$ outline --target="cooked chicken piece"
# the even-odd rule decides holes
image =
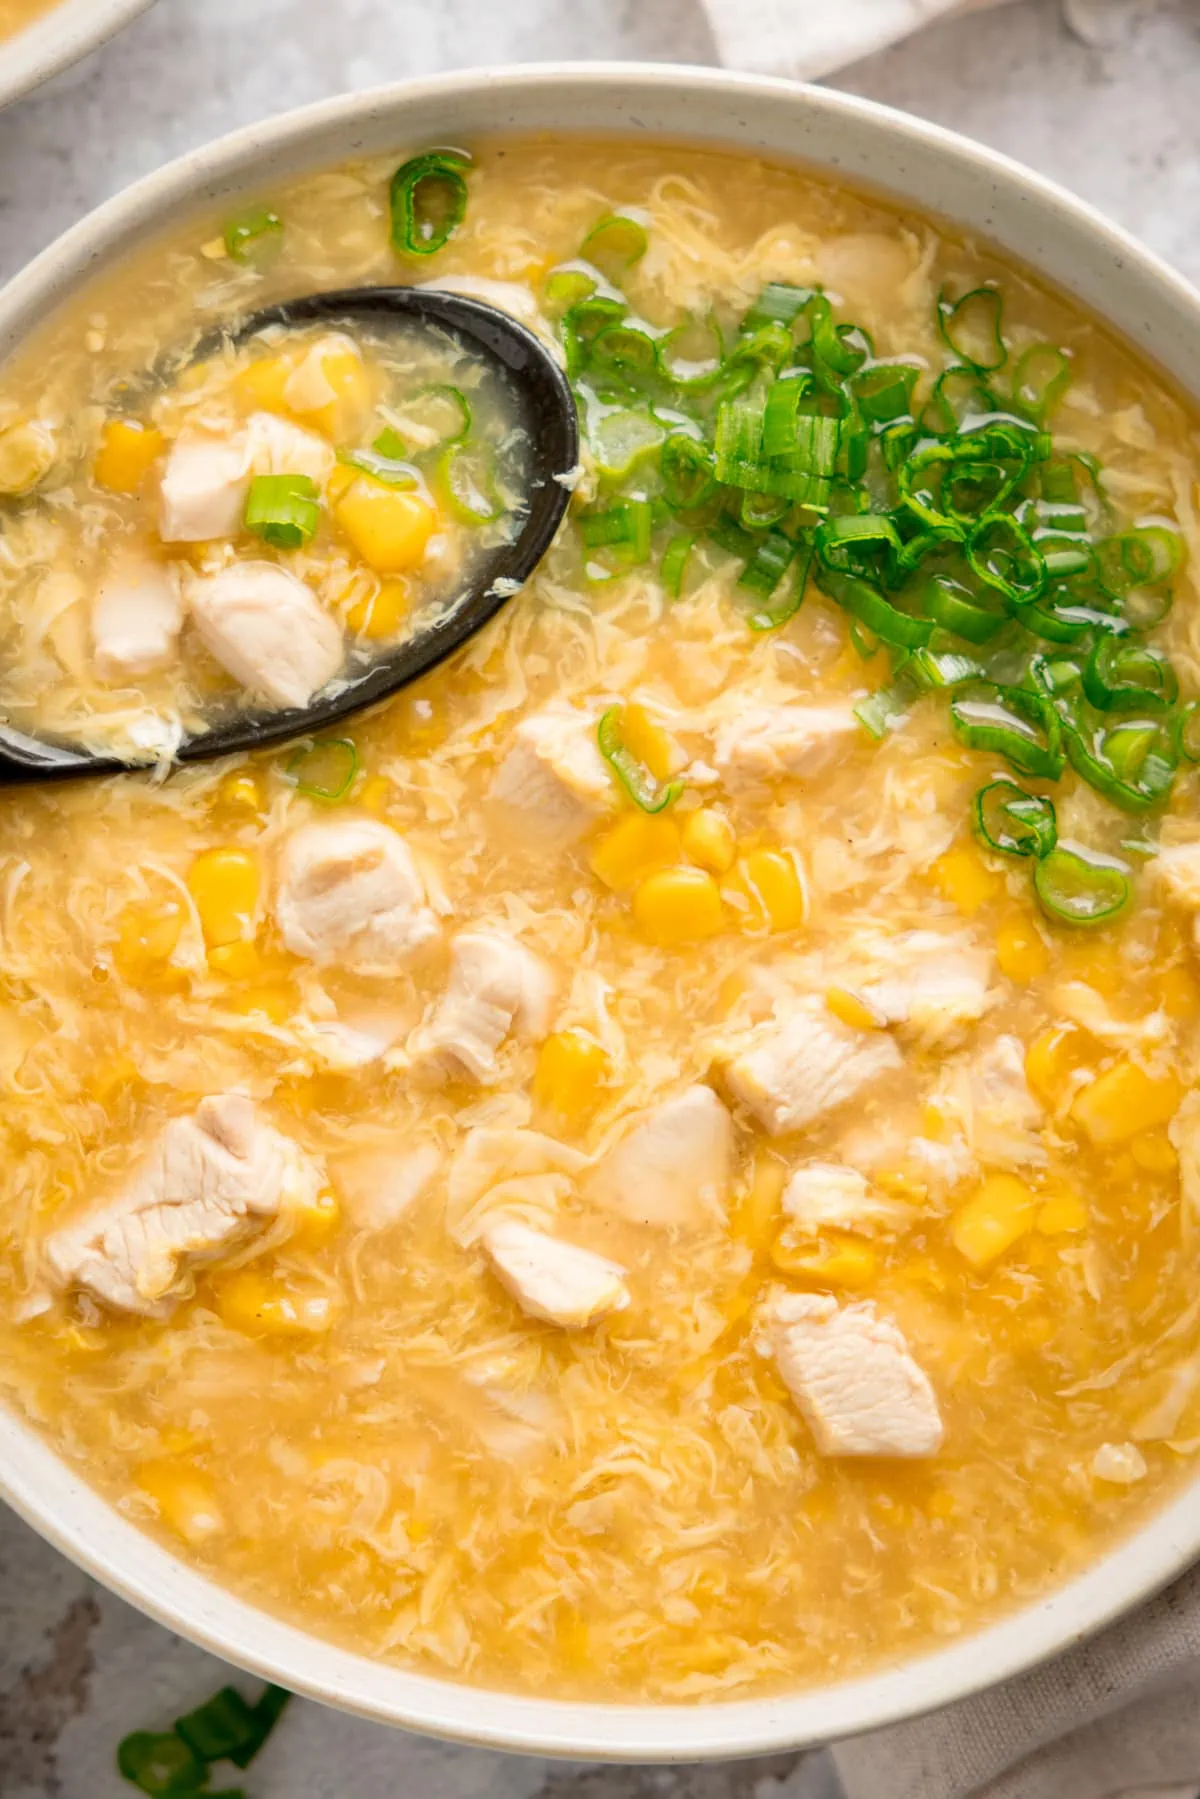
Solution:
[[[964,1138],[957,1135],[945,1142],[921,1136],[910,1139],[906,1147],[906,1156],[930,1197],[940,1201],[947,1198],[970,1178],[978,1174],[978,1165]]]
[[[183,606],[177,569],[146,556],[128,553],[113,559],[97,591],[92,607],[91,626],[95,668],[102,680],[116,682],[138,677],[169,664],[174,658],[183,621]]]
[[[822,1455],[920,1457],[934,1455],[942,1444],[944,1432],[935,1395],[928,1379],[910,1354],[902,1333],[892,1322],[879,1318],[872,1303],[856,1303],[842,1307],[830,1296],[792,1292],[776,1295],[767,1322],[766,1340],[783,1379],[796,1400]]]
[[[1006,1167],[1046,1161],[1046,1150],[1039,1134],[1044,1111],[1026,1082],[1024,1049],[1019,1039],[1011,1035],[1002,1035],[986,1048],[973,1067],[970,1078],[971,1110],[967,1132],[969,1145],[981,1161]]]
[[[416,951],[439,935],[440,925],[428,905],[423,881],[405,840],[388,826],[368,818],[304,825],[287,836],[279,860],[275,915],[284,943],[291,952],[322,963],[337,962],[355,973],[394,974]]]
[[[805,1231],[816,1232],[828,1228],[866,1233],[898,1228],[911,1221],[913,1215],[910,1208],[875,1191],[859,1171],[839,1163],[813,1162],[795,1169],[782,1195],[782,1210]]]
[[[808,777],[820,772],[864,733],[850,706],[796,703],[770,707],[749,708],[720,724],[715,735],[713,763],[728,785],[759,785],[785,777]]]
[[[336,1187],[346,1204],[355,1223],[370,1230],[384,1230],[399,1222],[427,1192],[442,1168],[445,1155],[435,1144],[425,1143],[410,1149],[386,1150],[381,1148],[352,1151],[340,1157],[332,1170]]]
[[[966,950],[947,944],[932,933],[914,932],[896,938],[894,949],[898,973],[860,988],[863,1000],[887,1022],[928,1049],[946,1048],[959,1041],[968,1027],[982,1018],[988,1006],[991,957],[986,951]]]
[[[485,1228],[481,1241],[499,1279],[527,1315],[566,1328],[581,1328],[629,1305],[629,1296],[623,1280],[625,1270],[612,1261],[508,1218],[498,1217]]]
[[[358,345],[346,333],[326,333],[309,345],[304,355],[289,376],[283,391],[284,402],[292,411],[302,414],[317,413],[338,405],[343,396],[330,380],[326,366],[326,358],[333,358],[344,365],[348,357],[361,368],[362,358]]]
[[[429,1023],[418,1030],[410,1041],[410,1052],[416,1060],[436,1062],[485,1085],[497,1077],[496,1053],[511,1032],[526,1041],[540,1041],[550,1030],[556,990],[555,976],[545,963],[517,941],[498,932],[483,929],[460,933],[451,944],[451,966],[448,984]]]
[[[1200,841],[1160,849],[1150,866],[1150,874],[1166,900],[1193,913],[1200,913]]]
[[[190,1117],[177,1117],[167,1124],[148,1157],[119,1196],[51,1234],[44,1247],[51,1283],[60,1290],[84,1293],[111,1308],[162,1319],[189,1290],[191,1273],[263,1230],[285,1208],[313,1200],[322,1184],[320,1170],[288,1139],[262,1121],[250,1099],[234,1093],[204,1098]]]
[[[344,652],[343,634],[338,624],[320,605],[310,587],[278,565],[267,561],[235,561],[217,574],[193,578],[188,589],[189,608],[203,642],[217,662],[256,698],[277,707],[303,707],[341,668]]]
[[[189,430],[178,438],[169,451],[162,476],[159,534],[163,542],[202,542],[234,536],[241,528],[250,478],[250,465],[245,434],[227,438]]]
[[[861,1032],[845,1026],[829,1012],[822,999],[801,999],[781,1021],[759,1027],[750,1045],[725,1065],[725,1077],[732,1094],[753,1112],[772,1136],[801,1130],[849,1101],[883,1075],[902,1066],[897,1046],[885,1032]]]
[[[615,807],[616,797],[611,773],[597,745],[597,719],[564,702],[554,702],[517,724],[511,746],[492,783],[491,797],[519,816],[522,827],[542,840],[572,841]]]
[[[1169,1138],[1178,1156],[1181,1196],[1193,1226],[1200,1221],[1200,1091],[1193,1090],[1186,1093],[1168,1128]]]
[[[650,1110],[595,1166],[586,1184],[590,1196],[633,1221],[661,1227],[691,1225],[724,1216],[732,1151],[732,1123],[726,1107],[708,1085],[695,1085]]]
[[[248,463],[253,475],[304,475],[321,488],[336,465],[336,453],[322,437],[272,413],[261,412],[253,415],[248,422],[246,433]]]

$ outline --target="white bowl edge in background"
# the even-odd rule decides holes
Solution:
[[[1126,234],[1049,182],[953,133],[851,96],[772,80],[667,65],[597,64],[467,71],[322,103],[240,132],[176,161],[109,202],[51,246],[0,293],[0,356],[6,354],[80,283],[184,217],[240,195],[265,195],[283,178],[353,157],[514,130],[636,133],[754,151],[860,182],[988,238],[1094,310],[1200,402],[1200,294]],[[1089,1634],[1162,1587],[1200,1554],[1200,1506],[1194,1485],[1082,1576],[996,1623],[944,1647],[852,1680],[760,1698],[695,1706],[583,1703],[508,1694],[410,1672],[356,1655],[270,1616],[204,1578],[134,1527],[89,1488],[24,1423],[0,1411],[0,1493],[43,1536],[121,1596],[217,1655],[298,1692],[373,1719],[465,1742],[550,1756],[646,1762],[761,1754],[855,1734],[937,1707],[1024,1670]]]
[[[0,41],[0,109],[21,98],[89,54],[153,4],[155,0],[60,0],[48,11],[9,38]]]

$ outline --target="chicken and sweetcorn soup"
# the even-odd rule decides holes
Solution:
[[[503,399],[350,333],[238,341],[237,322],[277,298],[354,284],[433,280],[509,309],[557,347],[577,393],[585,444],[567,522],[535,578],[452,663],[329,741],[186,770],[8,794],[0,811],[3,1260],[0,1337],[6,1394],[121,1510],[231,1587],[332,1637],[410,1666],[532,1691],[695,1699],[835,1677],[965,1631],[1078,1570],[1192,1473],[1200,1440],[1200,1045],[1196,420],[1097,325],[979,247],[800,173],[684,147],[502,139],[406,165],[358,164],[274,192],[248,221],[206,221],[90,292],[6,372],[1,393],[3,704],[23,729],[160,744],[206,705],[271,701],[271,680],[323,681],[398,631],[520,502],[520,467],[506,477]]]

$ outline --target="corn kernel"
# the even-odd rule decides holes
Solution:
[[[1070,1076],[1084,1064],[1085,1036],[1073,1023],[1054,1025],[1040,1033],[1027,1049],[1025,1059],[1026,1080],[1033,1091],[1048,1107],[1056,1108],[1064,1098]]]
[[[786,850],[756,849],[743,856],[730,883],[749,897],[753,922],[775,933],[796,929],[804,923],[807,910],[804,886],[794,857]]]
[[[330,472],[325,483],[326,498],[331,506],[341,499],[346,493],[361,477],[361,471],[353,464],[339,462]]]
[[[1131,1139],[1130,1150],[1135,1164],[1144,1171],[1157,1175],[1172,1175],[1178,1167],[1178,1156],[1166,1132],[1161,1129],[1142,1133]]]
[[[621,736],[626,747],[659,782],[667,780],[680,761],[678,749],[669,733],[653,719],[639,703],[631,702],[623,708],[621,720]]]
[[[233,384],[234,391],[250,410],[261,410],[285,413],[288,409],[284,396],[287,385],[296,366],[296,357],[293,353],[286,352],[253,360],[236,377]]]
[[[609,1054],[598,1040],[582,1029],[571,1027],[548,1036],[541,1047],[533,1081],[533,1095],[536,1103],[571,1125],[583,1121],[598,1105],[610,1068]]]
[[[248,769],[238,769],[226,774],[219,783],[216,796],[218,805],[232,815],[248,817],[261,815],[266,803],[263,783],[258,775]]]
[[[964,917],[972,917],[987,904],[998,897],[1004,889],[1003,878],[985,865],[974,845],[963,843],[948,850],[933,866],[931,873],[936,886]]]
[[[93,476],[97,484],[111,492],[130,495],[138,492],[151,468],[163,451],[166,443],[162,432],[135,419],[120,419],[109,420],[104,426],[99,447],[93,467]]]
[[[1001,923],[997,936],[997,960],[1001,971],[1007,978],[1020,985],[1026,985],[1045,974],[1049,959],[1047,948],[1036,926],[1027,914],[1014,914]]]
[[[595,874],[606,886],[615,891],[629,890],[637,886],[652,873],[678,865],[681,853],[681,833],[673,818],[665,815],[630,812],[621,817],[594,845],[589,856],[589,864]]]
[[[430,503],[413,491],[391,487],[367,477],[359,477],[336,503],[335,512],[338,523],[365,562],[382,575],[396,575],[411,571],[421,562],[436,523],[436,515]]]
[[[224,1529],[224,1522],[210,1482],[202,1475],[172,1460],[158,1460],[142,1465],[136,1476],[139,1487],[156,1502],[162,1521],[193,1547],[202,1545]]]
[[[772,1261],[783,1272],[792,1277],[820,1284],[856,1289],[868,1285],[878,1273],[879,1261],[876,1252],[867,1245],[850,1238],[831,1237],[827,1244],[815,1249],[811,1245],[797,1246],[789,1240],[785,1231],[777,1240],[772,1252]]]
[[[372,641],[385,640],[396,635],[407,616],[411,606],[411,593],[408,583],[400,579],[394,578],[383,582],[373,594],[369,594],[355,603],[346,613],[346,625],[355,633]]]
[[[731,1228],[734,1236],[757,1252],[769,1248],[777,1228],[782,1195],[787,1178],[788,1168],[779,1158],[766,1151],[756,1154],[750,1185],[732,1213]]]
[[[193,862],[187,877],[187,884],[196,905],[207,946],[212,948],[252,939],[255,933],[255,916],[260,896],[261,876],[257,855],[239,848],[215,848],[201,853]]]
[[[238,941],[211,947],[208,952],[208,962],[211,970],[232,980],[243,981],[258,978],[263,972],[262,959],[255,943],[248,941]]]
[[[1013,1246],[1032,1227],[1036,1208],[1034,1196],[1024,1182],[1011,1175],[997,1174],[987,1178],[973,1195],[953,1214],[951,1234],[956,1249],[976,1268],[984,1267]]]
[[[736,838],[731,824],[722,814],[711,808],[703,807],[686,816],[682,828],[682,847],[688,858],[701,867],[716,875],[727,873],[736,860]]]
[[[324,1332],[334,1322],[331,1298],[324,1294],[296,1295],[256,1270],[244,1269],[230,1275],[221,1282],[216,1294],[216,1309],[223,1323],[247,1335],[298,1337]]]
[[[1163,971],[1159,979],[1159,1004],[1172,1020],[1183,1023],[1193,1023],[1200,1017],[1200,985],[1190,970],[1182,966],[1172,966]]]
[[[1124,988],[1126,980],[1126,968],[1114,943],[1089,940],[1079,943],[1068,942],[1061,951],[1061,971],[1064,979],[1082,982],[1108,1000],[1118,997]]]
[[[314,351],[297,361],[285,385],[283,396],[285,405],[308,425],[339,441],[353,437],[361,426],[372,402],[370,378],[362,359],[354,349],[348,347],[344,349],[330,348],[319,354],[319,379],[310,382],[307,370]],[[311,396],[321,394],[321,401],[315,405],[309,403]]]
[[[849,1028],[865,1032],[882,1030],[886,1024],[886,1019],[861,998],[847,989],[834,987],[827,990],[825,997],[826,1006],[830,1013]]]
[[[697,941],[714,935],[724,929],[725,917],[720,893],[712,876],[697,868],[680,866],[654,873],[642,882],[635,892],[633,906],[635,920],[643,932],[655,942],[666,945]]]
[[[114,948],[114,959],[119,972],[128,982],[141,983],[158,979],[168,974],[169,960],[176,948],[183,928],[185,914],[182,903],[173,896],[151,904],[132,903],[124,908],[119,918],[117,942]]]
[[[377,816],[387,810],[395,797],[395,790],[392,783],[384,776],[376,775],[368,778],[356,796],[357,802],[363,809]]]
[[[1125,1141],[1134,1136],[1166,1125],[1174,1115],[1183,1097],[1183,1086],[1173,1073],[1152,1076],[1133,1061],[1123,1060],[1091,1081],[1077,1096],[1072,1107],[1073,1118],[1095,1145],[1106,1145]]]
[[[289,1212],[292,1225],[290,1245],[306,1250],[320,1248],[334,1235],[341,1221],[341,1209],[335,1193],[329,1187],[320,1190],[302,1204],[294,1205]]]
[[[1049,1236],[1076,1233],[1087,1229],[1089,1221],[1089,1213],[1086,1203],[1078,1193],[1070,1189],[1065,1188],[1047,1199],[1039,1206],[1036,1217],[1036,1228],[1041,1234]]]

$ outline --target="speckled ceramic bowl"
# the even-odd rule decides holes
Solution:
[[[153,4],[153,0],[61,0],[20,31],[0,43],[0,108],[18,99],[78,61],[122,29],[130,20]]]
[[[0,357],[79,285],[193,210],[268,191],[271,183],[348,158],[515,129],[636,133],[757,151],[863,183],[983,234],[1076,297],[1161,366],[1178,387],[1200,400],[1200,294],[1098,214],[1022,167],[941,129],[856,98],[781,82],[670,66],[584,65],[456,74],[320,104],[240,132],[174,163],[101,208],[50,248],[0,294]],[[751,1755],[858,1733],[931,1709],[1020,1672],[1094,1631],[1157,1590],[1200,1555],[1200,1506],[1193,1488],[1068,1586],[965,1639],[855,1679],[768,1697],[690,1707],[587,1704],[485,1691],[367,1660],[276,1619],[206,1580],[118,1515],[22,1424],[0,1412],[0,1493],[52,1543],[127,1600],[220,1656],[299,1692],[372,1718],[463,1741],[548,1755],[639,1761]],[[136,10],[113,0],[96,13]]]

